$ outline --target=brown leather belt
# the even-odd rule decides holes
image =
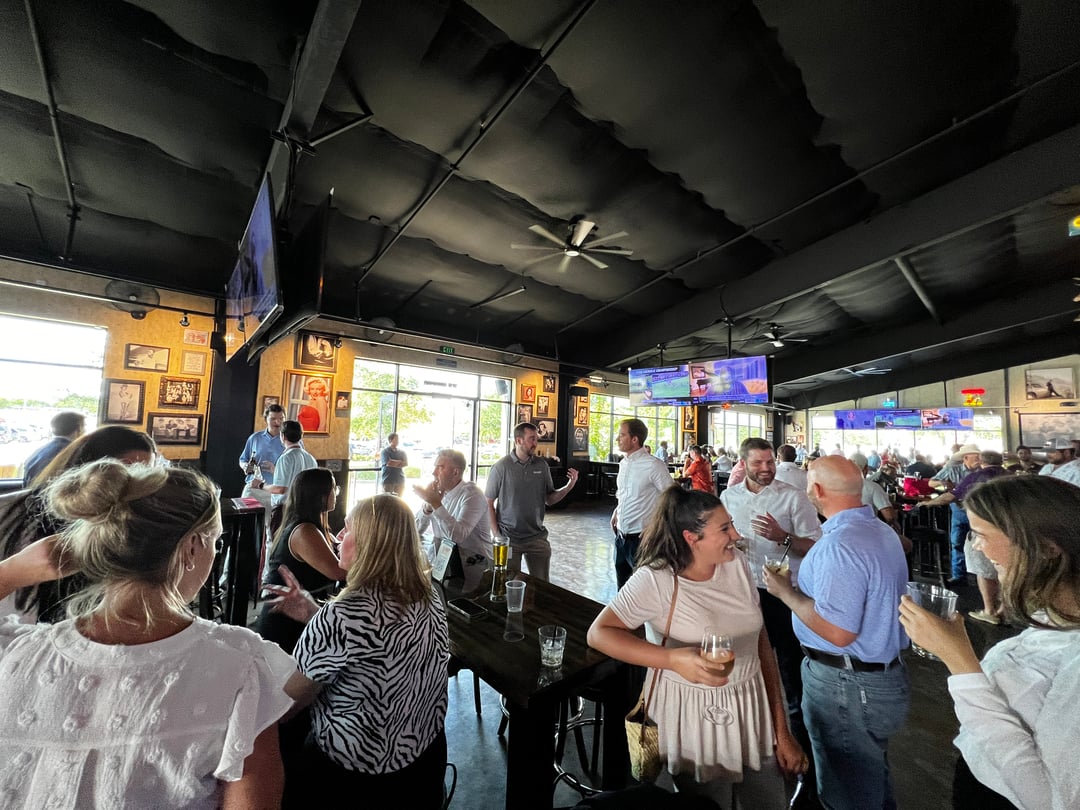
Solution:
[[[807,658],[835,669],[845,669],[860,672],[876,672],[885,671],[899,664],[901,660],[898,656],[888,663],[872,662],[865,662],[853,656],[833,654],[800,645]]]

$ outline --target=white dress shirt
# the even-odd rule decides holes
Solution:
[[[464,480],[441,496],[442,504],[438,509],[432,510],[430,505],[424,503],[414,516],[417,529],[421,535],[430,525],[435,542],[436,552],[441,539],[448,538],[460,548],[462,561],[481,553],[487,560],[492,558],[487,501],[483,492],[475,483]]]
[[[817,540],[822,532],[815,508],[804,491],[776,479],[757,494],[750,491],[745,480],[724,490],[721,499],[740,535],[748,541],[746,554],[751,566],[751,571],[759,588],[765,588],[762,571],[766,554],[782,550],[782,545],[755,534],[750,526],[752,518],[759,515],[771,514],[785,531],[791,535]],[[797,574],[802,558],[792,553],[788,557],[793,583],[797,582]]]
[[[791,485],[805,493],[807,489],[807,473],[804,469],[794,462],[779,462],[776,467],[775,479]]]
[[[624,534],[640,534],[650,520],[663,491],[674,484],[666,463],[647,453],[641,448],[627,455],[620,461],[617,479],[617,492],[618,504],[615,510],[616,527]]]

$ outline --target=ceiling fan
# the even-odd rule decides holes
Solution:
[[[605,269],[609,266],[591,254],[604,254],[626,256],[632,255],[632,250],[615,247],[601,247],[601,246],[628,235],[625,231],[618,232],[586,241],[597,224],[578,215],[567,224],[568,235],[564,240],[540,225],[531,225],[529,230],[555,244],[558,248],[544,246],[517,244],[511,244],[511,249],[520,250],[543,251],[547,254],[526,262],[524,266],[530,266],[556,256],[563,256],[557,272],[565,272],[572,258],[583,258],[598,269]]]
[[[776,323],[769,323],[769,329],[763,333],[763,337],[769,340],[775,348],[782,348],[788,343],[804,343],[809,342],[809,338],[801,338],[786,336],[783,327]]]
[[[891,372],[891,369],[871,367],[863,369],[854,369],[845,367],[839,370],[856,376],[879,375],[887,374]]]

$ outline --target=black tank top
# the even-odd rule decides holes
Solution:
[[[287,566],[300,583],[303,588],[314,594],[327,590],[334,582],[309,564],[295,557],[289,549],[289,538],[296,529],[308,521],[295,520],[283,525],[276,537],[269,556],[267,574],[263,584],[285,585],[284,581],[278,570],[278,566],[283,564]]]

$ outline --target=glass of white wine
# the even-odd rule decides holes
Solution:
[[[711,661],[723,664],[720,674],[725,677],[729,677],[733,671],[735,660],[732,637],[721,632],[718,627],[705,627],[702,638],[701,647],[701,655]],[[735,721],[731,711],[720,705],[715,703],[706,709],[705,716],[711,722],[718,725],[727,725]],[[715,694],[716,701],[720,698],[719,694]]]

